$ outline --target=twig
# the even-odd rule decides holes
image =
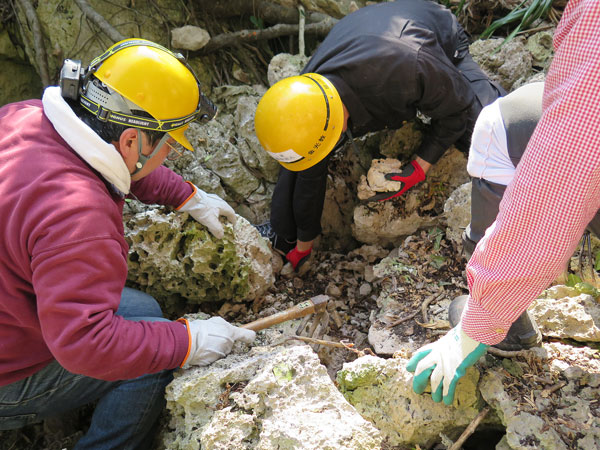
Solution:
[[[496,348],[490,346],[487,351],[489,353],[495,356],[506,358],[510,358],[520,356],[526,357],[533,353],[531,350],[508,351],[507,351]]]
[[[207,45],[197,52],[198,55],[205,55],[216,51],[224,47],[240,45],[240,43],[253,42],[275,38],[298,33],[300,25],[279,24],[272,27],[266,28],[262,30],[242,30],[237,32],[221,34],[211,38]],[[304,32],[309,34],[326,35],[338,20],[330,18],[314,24],[310,24],[305,26]]]
[[[45,87],[50,85],[50,81],[46,51],[43,39],[43,35],[41,29],[38,17],[34,8],[29,0],[18,0],[25,13],[27,19],[32,29],[34,44],[35,57],[42,83]]]
[[[563,387],[567,384],[566,382],[562,381],[548,388],[542,390],[541,392],[541,396],[545,398],[549,396]]]
[[[485,406],[467,427],[460,436],[448,450],[459,450],[464,443],[467,439],[475,430],[479,424],[485,417],[488,413],[491,407]]]
[[[100,28],[100,30],[106,34],[113,42],[117,42],[125,39],[125,37],[112,26],[103,16],[98,13],[88,4],[87,0],[75,0],[76,3],[81,10],[84,15]]]
[[[442,292],[438,294],[434,294],[430,296],[425,299],[421,306],[422,315],[423,319],[423,323],[428,323],[429,319],[428,320],[427,309],[430,303],[431,303],[435,300],[436,301],[443,297],[443,295],[446,293]]]
[[[408,316],[391,323],[385,326],[386,330],[394,327],[402,323],[412,319],[418,315],[421,312],[418,310]]]
[[[304,39],[305,21],[305,11],[303,6],[299,4],[298,8],[299,14],[299,35],[298,40],[299,52],[298,52],[301,56],[305,56],[305,43]]]
[[[352,349],[353,344],[349,344],[341,342],[334,342],[318,339],[312,338],[305,336],[293,335],[295,336],[287,336],[285,340],[299,340],[307,343],[316,344],[333,347],[339,348],[343,348]]]

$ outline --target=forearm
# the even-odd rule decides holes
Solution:
[[[543,115],[501,203],[498,218],[481,242],[467,266],[467,274],[471,296],[467,313],[463,317],[463,328],[472,338],[487,344],[494,344],[501,341],[510,325],[555,278],[564,268],[577,245],[580,236],[600,205],[600,90],[597,82],[600,72],[600,38],[595,31],[600,24],[600,14],[591,2],[583,0],[577,4],[576,16],[587,12],[587,22],[568,15],[568,19],[556,35],[561,42],[546,80]],[[588,43],[582,48],[580,42]]]
[[[132,182],[131,189],[132,197],[146,204],[158,204],[167,206],[178,207],[194,192],[193,188],[190,184],[185,182],[181,176],[164,166],[160,166],[150,174],[138,181]]]

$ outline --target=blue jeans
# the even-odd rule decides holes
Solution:
[[[172,370],[167,370],[154,374],[149,374],[133,379],[114,382],[105,381],[70,373],[55,361],[42,370],[25,379],[0,387],[0,430],[15,429],[75,409],[91,402],[98,401],[92,417],[90,428],[77,444],[74,449],[146,449],[150,447],[154,425],[165,405],[164,393],[166,385],[172,380]],[[117,314],[131,320],[141,320],[154,321],[164,320],[160,307],[154,298],[144,293],[125,287]]]

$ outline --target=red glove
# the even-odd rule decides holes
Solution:
[[[312,251],[312,247],[306,251],[302,252],[298,250],[297,246],[286,254],[286,258],[292,265],[296,271],[307,261]]]
[[[384,201],[401,195],[406,191],[424,180],[425,180],[425,173],[417,161],[413,160],[411,163],[403,168],[401,173],[389,173],[385,175],[385,179],[393,181],[398,181],[402,183],[400,190],[393,192],[386,192],[377,194],[367,199],[366,202],[375,201]]]

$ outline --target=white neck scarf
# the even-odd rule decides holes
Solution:
[[[114,146],[105,142],[90,128],[78,118],[62,97],[58,86],[50,86],[44,92],[42,100],[44,112],[60,136],[91,166],[100,173],[103,177],[123,194],[128,194],[130,190],[131,176],[122,156]]]

